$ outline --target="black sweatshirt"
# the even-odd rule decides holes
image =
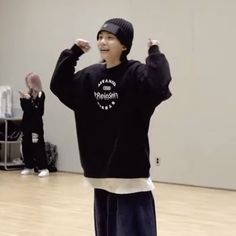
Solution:
[[[43,134],[43,121],[42,117],[44,113],[44,109],[45,95],[43,91],[40,97],[38,96],[34,99],[31,95],[31,98],[29,99],[21,98],[20,101],[21,107],[23,111],[23,116],[21,126],[23,132],[28,133],[37,132],[35,133]]]
[[[84,53],[80,48],[75,45],[71,49],[67,49],[62,52],[59,58],[52,78],[50,87],[52,91],[60,100],[63,103],[74,111],[75,116],[78,140],[81,162],[86,177],[101,178],[132,178],[149,177],[150,164],[149,159],[149,147],[148,132],[150,119],[157,105],[171,96],[168,86],[171,79],[168,62],[163,54],[159,50],[158,46],[152,46],[149,50],[149,55],[146,60],[146,65],[134,60],[127,60],[115,67],[107,69],[105,64],[94,64],[75,73],[75,68],[78,58]]]

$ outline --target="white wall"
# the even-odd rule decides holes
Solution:
[[[44,118],[45,126],[45,138],[58,145],[60,157],[58,163],[59,170],[82,172],[79,161],[73,113],[62,105],[51,93],[49,89],[50,80],[56,61],[61,50],[71,46],[77,37],[82,37],[91,41],[93,50],[82,58],[80,62],[80,68],[98,61],[99,57],[96,48],[96,32],[106,19],[114,17],[123,17],[133,22],[135,29],[135,38],[130,57],[144,61],[146,54],[146,41],[150,37],[159,39],[162,48],[170,62],[173,79],[171,86],[173,97],[166,102],[160,105],[152,119],[150,134],[152,173],[153,179],[161,181],[206,186],[236,189],[236,174],[234,170],[236,166],[235,152],[236,135],[234,122],[236,118],[235,71],[234,72],[236,45],[235,14],[236,4],[235,0],[149,0],[145,1],[125,0],[116,1],[104,0],[97,1],[89,0],[85,1],[71,0],[0,0],[0,84],[10,84],[15,91],[15,103],[19,106],[16,90],[24,88],[24,77],[28,72],[33,71],[41,75],[46,95],[46,109]],[[161,164],[157,167],[154,162],[157,156],[161,158]]]

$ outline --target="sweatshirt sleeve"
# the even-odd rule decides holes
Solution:
[[[28,113],[32,113],[33,109],[31,101],[31,99],[20,98],[20,104],[23,111]]]
[[[84,53],[77,45],[73,45],[71,49],[67,49],[62,52],[58,60],[51,80],[50,87],[51,91],[58,97],[61,102],[70,108],[74,110],[76,106],[77,101],[76,96],[77,98],[77,94],[76,88],[78,84],[76,82],[76,87],[75,84],[75,67],[80,56]]]
[[[169,89],[169,84],[171,80],[171,75],[168,62],[164,54],[161,53],[158,46],[150,46],[148,53],[148,57],[146,59],[146,64],[139,64],[137,69],[138,87],[141,94],[145,101],[151,102],[155,106],[159,105],[162,101],[166,100],[171,97],[171,93]]]
[[[43,116],[44,114],[44,109],[45,99],[45,95],[43,92],[42,95],[39,97],[37,97],[37,102],[34,108],[35,109],[37,109],[40,116]]]

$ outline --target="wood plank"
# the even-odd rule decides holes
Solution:
[[[61,172],[53,173],[47,178],[40,178],[36,175],[25,176],[21,176],[19,171],[0,171],[0,236],[73,236],[77,235],[82,236],[94,236],[93,217],[93,191],[85,182],[82,175]],[[236,191],[231,191],[183,186],[160,183],[155,183],[154,197],[155,197],[159,231],[158,236],[208,236],[212,235],[217,236],[231,236],[236,235]]]

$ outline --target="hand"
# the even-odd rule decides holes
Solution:
[[[159,47],[159,43],[160,44],[158,40],[149,38],[148,41],[148,45],[149,49],[150,47],[155,45]]]
[[[30,99],[30,95],[26,93],[24,93],[20,91],[19,90],[20,98]]]
[[[25,99],[30,99],[32,97],[30,95],[26,93],[24,96]]]
[[[23,98],[24,97],[24,93],[20,91],[18,91],[20,95],[20,98]]]
[[[89,51],[91,47],[89,41],[82,39],[77,39],[75,42],[76,45],[81,48],[81,51],[82,49],[84,53],[88,52]]]

